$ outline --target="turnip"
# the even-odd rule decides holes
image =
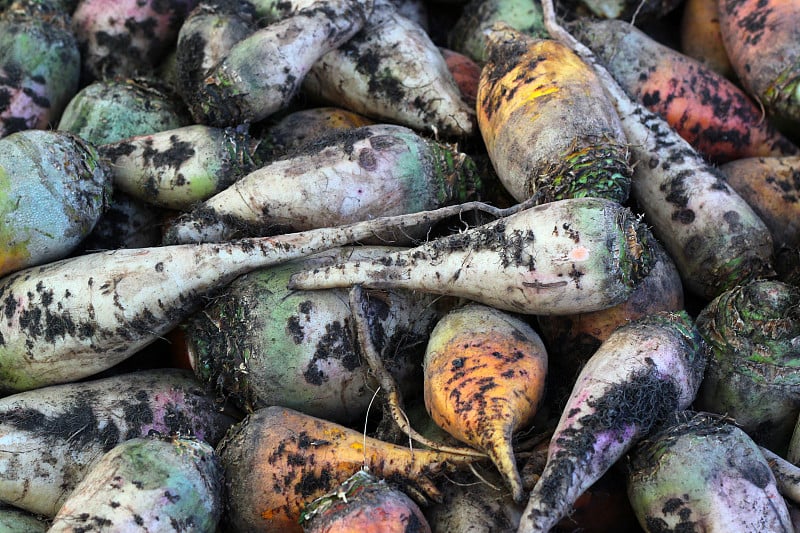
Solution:
[[[532,38],[499,22],[488,31],[488,59],[482,71],[477,97],[477,113],[478,125],[493,165],[501,182],[518,202],[537,196],[540,203],[585,196],[609,198],[623,204],[629,195],[632,170],[628,165],[628,146],[618,116],[593,69],[566,46],[556,40]]]
[[[372,0],[344,0],[335,2],[321,2],[300,10],[286,18],[268,25],[232,46],[228,55],[209,72],[195,94],[186,98],[196,121],[215,126],[235,126],[243,122],[259,121],[286,107],[297,92],[306,75],[316,60],[343,44],[363,27],[372,9]]]
[[[99,146],[98,151],[108,165],[115,188],[150,204],[178,210],[188,210],[194,205],[215,195],[261,165],[254,158],[259,141],[249,136],[246,128],[217,128],[200,125],[193,125],[151,134],[131,137],[117,142]]]
[[[378,120],[401,124],[419,131],[433,132],[446,137],[470,136],[475,130],[475,112],[464,102],[441,54],[426,32],[417,24],[403,16],[386,0],[378,0],[364,28],[344,44],[322,56],[313,66],[303,82],[303,92],[313,98],[329,104],[334,104]]]
[[[80,379],[109,368],[159,338],[200,307],[204,297],[248,271],[294,259],[370,237],[374,234],[390,235],[391,231],[403,232],[420,225],[427,226],[441,217],[461,213],[465,205],[395,217],[388,217],[337,228],[327,228],[272,238],[253,239],[221,244],[199,244],[116,250],[83,255],[16,272],[0,280],[0,391],[19,391]]]
[[[540,205],[479,227],[429,241],[411,249],[394,253],[375,261],[347,262],[294,275],[290,281],[291,288],[300,289],[340,287],[358,283],[369,288],[406,288],[470,299],[504,310],[529,314],[566,314],[596,310],[619,304],[627,298],[651,266],[647,229],[625,208],[610,200],[595,198],[577,198]]]
[[[390,252],[390,247],[346,247],[309,258],[259,270],[240,276],[200,312],[196,313],[187,321],[185,332],[191,364],[200,380],[216,390],[222,398],[248,412],[271,405],[280,405],[343,424],[363,422],[377,386],[361,353],[354,329],[346,291],[339,289],[319,291],[293,291],[286,288],[289,277],[299,270],[331,264],[344,259],[375,260]],[[375,294],[368,300],[368,329],[373,342],[384,355],[384,362],[404,391],[418,391],[421,374],[419,367],[426,339],[438,314],[433,296],[409,291],[389,291]]]
[[[644,212],[647,222],[653,226],[653,233],[662,242],[677,266],[686,289],[701,297],[710,299],[742,282],[772,274],[771,256],[773,243],[768,228],[747,203],[726,183],[721,173],[709,164],[661,118],[630,99],[619,85],[588,49],[557,24],[551,0],[543,0],[545,22],[551,35],[570,47],[589,64],[593,65],[615,105],[628,141],[635,172],[632,183],[632,196]]]
[[[697,408],[730,417],[758,443],[784,454],[800,410],[800,355],[797,350],[800,339],[800,288],[776,281],[760,280],[742,285],[725,292],[705,306],[697,317],[698,330],[713,350],[705,376],[697,397]]]
[[[70,16],[58,6],[36,0],[17,0],[0,14],[0,138],[15,132],[30,129],[45,129],[56,123],[68,102],[78,90],[80,74],[80,56],[77,42],[69,26]]]
[[[399,489],[363,470],[359,470],[330,493],[317,499],[306,505],[299,519],[305,533],[345,533],[351,531],[359,531],[365,533],[430,533],[431,529],[419,506],[415,502]]]
[[[16,394],[0,399],[0,500],[41,515],[53,517],[74,488],[83,478],[94,461],[119,443],[132,438],[145,437],[150,433],[191,435],[215,445],[235,419],[218,410],[213,397],[195,380],[190,371],[173,369],[158,369],[124,374],[82,383],[59,385]]]
[[[0,139],[0,276],[28,267],[57,260],[68,256],[92,230],[106,207],[111,193],[110,174],[102,163],[94,146],[69,133],[40,130],[24,130]]]
[[[214,533],[222,513],[223,471],[212,446],[204,441],[189,437],[176,436],[167,438],[157,437],[130,439],[117,445],[100,457],[66,499],[54,518],[48,533],[59,533],[100,530],[113,531],[190,531],[200,533]]]
[[[573,388],[550,442],[546,466],[530,495],[529,500],[520,522],[519,533],[547,532],[566,515],[580,495],[600,477],[660,420],[675,411],[686,409],[693,401],[703,375],[706,356],[706,346],[688,315],[683,311],[676,313],[656,313],[621,327],[611,334],[584,366]]]
[[[194,208],[189,214],[179,218],[169,226],[165,238],[167,243],[220,242],[236,238],[261,236],[345,224],[374,218],[434,209],[440,206],[469,200],[481,183],[471,159],[448,146],[422,137],[410,129],[398,125],[376,124],[345,131],[338,131],[302,146],[293,154],[259,168]]]
[[[711,532],[756,531],[789,533],[793,531],[787,507],[777,488],[775,479],[758,446],[741,430],[722,419],[702,413],[681,412],[674,415],[664,426],[633,449],[629,457],[628,491],[630,500],[640,524],[648,531],[704,531]]]

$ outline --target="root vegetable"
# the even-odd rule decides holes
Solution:
[[[374,475],[400,485],[405,490],[424,497],[437,498],[439,493],[430,477],[448,468],[463,467],[475,461],[475,457],[461,456],[423,449],[410,449],[367,437],[358,431],[281,407],[273,406],[252,413],[230,431],[217,448],[226,474],[227,502],[229,526],[238,531],[265,532],[302,532],[297,520],[308,502],[331,491],[357,471],[364,468]]]
[[[800,468],[768,449],[763,447],[759,447],[776,480],[776,484],[780,493],[788,500],[790,500],[796,504],[800,502]]]
[[[106,207],[111,193],[111,180],[106,168],[102,163],[94,146],[69,133],[40,130],[25,130],[0,139],[0,276],[25,268],[57,260],[68,256],[92,230]]]
[[[539,2],[530,2],[518,0],[473,0],[465,5],[459,17],[447,35],[448,46],[454,50],[464,54],[480,64],[484,64],[488,60],[487,39],[487,32],[496,22],[501,22],[533,38],[546,38],[547,34],[543,24],[542,8]]]
[[[181,128],[128,138],[117,142],[99,146],[98,151],[108,165],[115,188],[150,204],[177,210],[186,210],[220,192],[261,165],[254,159],[258,141],[251,138],[245,128],[216,128],[200,125],[193,125]]]
[[[567,514],[579,496],[599,478],[659,421],[674,411],[686,409],[693,401],[703,375],[707,348],[688,315],[682,311],[677,313],[657,313],[631,323],[618,329],[601,345],[582,370],[551,439],[545,468],[533,489],[519,525],[519,532],[546,532]]]
[[[477,120],[490,158],[500,180],[516,200],[521,201],[537,196],[540,203],[585,196],[608,198],[623,204],[628,198],[632,171],[628,164],[627,142],[615,110],[593,70],[565,45],[550,39],[535,39],[504,25],[492,26],[488,39],[488,60],[482,71],[478,92]]]
[[[728,290],[708,304],[697,317],[697,328],[712,349],[705,377],[699,391],[696,404],[698,409],[729,416],[758,443],[781,454],[785,451],[800,410],[800,356],[796,347],[800,336],[800,288],[775,281],[759,280]]]
[[[359,470],[344,482],[332,493],[317,499],[306,506],[300,518],[305,533],[344,533],[354,531],[369,533],[403,533],[411,531],[421,533],[430,533],[431,529],[418,505],[400,490],[373,476],[365,470]]]
[[[194,208],[190,213],[179,218],[169,226],[165,238],[167,243],[222,242],[236,238],[261,236],[344,224],[386,216],[422,211],[468,200],[481,185],[473,161],[449,146],[419,136],[413,130],[397,125],[379,124],[334,133],[303,146],[294,154],[261,167]]]
[[[345,0],[338,2],[313,4],[281,20],[268,25],[235,44],[225,58],[208,72],[198,91],[187,100],[196,121],[218,127],[235,126],[241,123],[259,121],[286,107],[297,92],[312,65],[321,57],[345,43],[364,25],[372,9],[372,0]]]
[[[776,249],[800,246],[800,183],[796,179],[800,166],[800,156],[783,157],[745,158],[723,164],[720,168],[730,186],[752,206],[754,210],[770,229]]]
[[[374,262],[349,262],[297,274],[290,279],[290,286],[295,289],[315,289],[347,286],[358,283],[369,288],[405,288],[471,299],[499,309],[529,314],[565,314],[595,310],[619,304],[627,298],[641,278],[647,274],[651,266],[647,230],[627,210],[613,201],[594,198],[578,198],[537,206],[456,235],[441,237],[405,251],[397,252]]]
[[[72,16],[72,27],[80,47],[85,80],[109,78],[118,75],[124,77],[151,74],[168,47],[174,44],[183,21],[196,4],[198,0],[178,0],[167,2],[155,0],[81,0]]]
[[[433,212],[428,211],[397,217],[388,217],[337,228],[326,228],[303,233],[221,244],[182,245],[120,250],[83,255],[20,271],[0,279],[0,307],[3,313],[0,323],[0,391],[20,391],[83,378],[104,370],[125,359],[173,328],[200,307],[204,297],[244,273],[368,238],[377,232],[384,235],[431,224],[439,217],[457,214],[466,207],[459,205]]]
[[[660,117],[631,100],[605,68],[598,63],[592,52],[576,40],[557,23],[551,0],[543,0],[546,24],[552,35],[575,51],[588,63],[594,67],[616,107],[631,150],[634,169],[632,196],[641,207],[654,232],[675,262],[687,290],[699,296],[710,299],[740,283],[772,275],[772,239],[767,227],[744,200],[726,183],[718,170],[708,165],[701,156]]]
[[[470,304],[446,314],[436,325],[429,338],[423,363],[425,405],[432,419],[454,437],[488,454],[511,489],[514,500],[520,503],[525,495],[517,466],[512,441],[515,432],[529,426],[543,398],[547,371],[547,353],[539,336],[526,322],[505,312],[478,304]]]
[[[419,25],[399,14],[389,2],[379,0],[363,29],[344,44],[321,57],[313,66],[303,82],[303,92],[310,97],[326,103],[338,105],[377,120],[405,125],[418,131],[433,132],[444,137],[470,136],[475,130],[474,110],[461,99],[461,94],[440,52],[428,35]]]
[[[715,162],[725,162],[746,157],[797,155],[800,150],[774,128],[763,116],[762,110],[736,85],[699,62],[657,41],[632,25],[619,20],[595,21],[584,19],[574,26],[573,31],[597,56],[631,97],[659,115],[700,153]]]
[[[0,398],[0,500],[41,515],[53,517],[74,488],[83,478],[96,460],[119,443],[132,438],[145,437],[150,433],[192,435],[215,446],[234,420],[227,414],[220,412],[214,400],[193,377],[190,371],[171,369],[159,369],[131,373],[80,383],[53,386]]]
[[[49,533],[76,533],[95,529],[119,531],[191,531],[199,533],[215,533],[222,511],[223,472],[213,447],[204,441],[186,437],[177,436],[172,438],[153,437],[131,439],[117,445],[99,458],[71,493],[54,518]]]
[[[764,531],[789,533],[793,531],[787,507],[777,488],[775,479],[759,448],[745,433],[731,424],[704,414],[679,413],[664,427],[641,443],[631,453],[629,461],[628,494],[640,524],[649,531],[687,530],[716,532],[739,531]]]
[[[366,415],[376,384],[356,342],[347,293],[340,289],[320,291],[293,291],[286,288],[289,277],[300,270],[348,259],[368,260],[383,257],[391,247],[349,247],[243,275],[235,280],[206,308],[189,319],[185,328],[191,364],[200,380],[212,387],[227,401],[249,412],[271,405],[280,405],[343,424],[353,424],[362,421]],[[385,363],[404,390],[419,390],[416,384],[420,379],[419,364],[427,338],[438,315],[432,296],[404,291],[390,291],[370,298],[368,307],[371,337],[383,354]]]
[[[680,35],[680,48],[683,53],[697,60],[722,76],[731,80],[735,76],[722,39],[716,0],[686,0],[681,18]]]
[[[440,52],[445,61],[452,76],[461,93],[463,99],[470,107],[474,108],[477,100],[477,91],[481,72],[481,68],[477,63],[467,56],[461,53],[441,47],[439,47]]]
[[[800,4],[773,0],[723,0],[717,3],[722,39],[734,70],[745,89],[764,106],[769,114],[793,121],[800,120],[800,95],[798,81],[800,74],[800,48],[793,45],[800,37]]]
[[[80,55],[77,42],[69,27],[69,16],[58,7],[45,2],[30,0],[18,0],[10,5],[6,11],[0,11],[0,138],[15,132],[31,129],[46,129],[57,122],[66,105],[78,90],[80,74]]]

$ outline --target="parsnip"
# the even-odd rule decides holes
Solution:
[[[59,385],[16,394],[0,399],[0,500],[41,515],[53,517],[96,460],[119,443],[132,438],[145,437],[150,433],[191,435],[215,445],[235,420],[227,414],[220,412],[212,394],[207,393],[190,371],[173,369],[159,369],[131,373],[75,384]]]
[[[566,314],[596,310],[619,304],[627,298],[651,266],[647,229],[636,220],[627,209],[612,201],[596,198],[576,198],[537,206],[457,235],[445,236],[375,261],[349,262],[294,275],[290,281],[291,288],[300,289],[340,287],[358,283],[371,288],[405,288],[467,298],[504,310],[530,314]]]

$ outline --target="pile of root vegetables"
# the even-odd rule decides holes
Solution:
[[[733,531],[800,531],[800,149],[800,0],[542,0],[0,0],[0,530],[9,532],[170,531],[221,533],[270,531],[593,532]]]

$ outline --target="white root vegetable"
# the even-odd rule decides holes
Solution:
[[[377,232],[382,235],[432,223],[436,218],[460,213],[466,204],[396,217],[387,217],[336,228],[326,228],[276,237],[245,240],[222,244],[193,244],[98,252],[16,272],[0,280],[0,392],[27,390],[51,384],[77,380],[98,373],[125,359],[173,328],[200,306],[203,296],[251,270],[287,261],[368,238]]]
[[[83,478],[96,460],[119,443],[132,438],[145,437],[150,433],[192,435],[215,446],[235,420],[220,412],[212,394],[207,393],[190,371],[173,369],[158,369],[131,373],[75,384],[59,385],[20,393],[0,399],[0,501],[48,517],[53,517],[74,488]]]
[[[375,261],[347,262],[294,275],[289,282],[294,289],[318,289],[360,284],[369,288],[405,288],[471,299],[503,310],[531,314],[567,314],[600,309],[621,303],[631,294],[639,279],[647,274],[651,263],[648,247],[648,232],[627,209],[612,201],[596,198],[576,198],[540,205],[460,234],[442,237]]]
[[[663,119],[632,100],[589,50],[556,23],[552,0],[544,0],[545,23],[551,35],[571,48],[595,69],[615,105],[630,147],[634,171],[631,193],[641,207],[653,231],[673,258],[688,290],[709,299],[742,282],[771,274],[772,237],[767,227],[748,204],[728,185],[720,172],[711,166]]]
[[[796,504],[800,504],[800,467],[797,466],[763,446],[759,447],[775,477],[778,489],[785,498],[792,501]]]
[[[547,532],[569,513],[575,501],[656,423],[674,411],[686,409],[693,401],[703,375],[707,348],[688,315],[682,311],[678,313],[657,313],[633,322],[616,330],[598,349],[581,371],[551,439],[544,471],[532,490],[518,529],[519,533]]]

